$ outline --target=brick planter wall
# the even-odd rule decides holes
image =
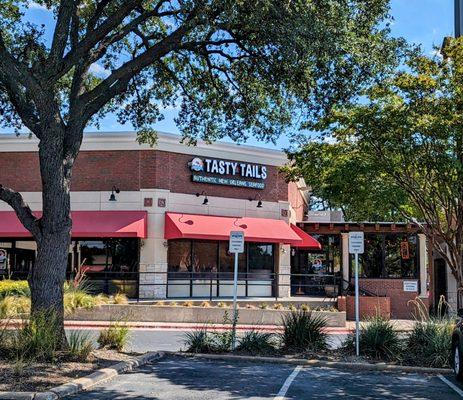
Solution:
[[[419,292],[405,292],[403,289],[403,282],[409,280],[417,280],[415,279],[369,279],[361,278],[359,281],[360,287],[379,296],[386,296],[390,298],[391,304],[391,318],[400,319],[412,319],[415,308],[409,302],[419,296]],[[428,298],[421,298],[421,299],[428,307]]]
[[[363,319],[379,315],[387,319],[391,318],[391,299],[388,297],[374,297],[360,296],[359,303],[360,318]],[[340,296],[338,299],[338,307],[339,311],[346,311],[346,319],[351,320],[355,319],[355,296]]]

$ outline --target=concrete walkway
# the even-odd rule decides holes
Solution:
[[[149,322],[126,322],[125,324],[132,329],[155,330],[186,331],[198,329],[206,327],[210,330],[224,330],[231,329],[230,324],[213,324],[191,323]],[[71,329],[83,329],[87,328],[91,329],[104,328],[110,325],[112,321],[82,321],[66,320],[65,327]],[[272,332],[278,332],[282,330],[282,326],[272,325],[249,325],[237,324],[237,330],[245,331],[254,329],[257,330]],[[346,327],[329,327],[325,328],[326,332],[332,334],[347,334],[355,330],[355,321],[346,321]],[[408,331],[412,330],[415,323],[415,320],[390,320],[398,331]],[[21,325],[23,321],[18,319],[12,319],[7,322],[12,328]]]

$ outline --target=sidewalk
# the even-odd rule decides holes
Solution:
[[[124,324],[132,329],[149,330],[159,330],[182,331],[200,329],[206,327],[210,330],[227,330],[232,328],[229,324],[211,324],[189,323],[153,322],[127,322]],[[102,329],[108,327],[112,321],[77,321],[69,320],[65,322],[65,327],[69,329]],[[282,327],[277,325],[252,325],[238,324],[236,329],[241,331],[256,330],[270,332],[278,332],[282,331]],[[346,321],[346,327],[328,327],[324,330],[329,334],[347,334],[355,330],[355,321]],[[411,320],[391,320],[397,331],[412,331],[415,321]],[[10,328],[17,327],[23,322],[17,318],[9,321]]]
[[[397,331],[410,331],[412,330],[415,323],[415,320],[394,319],[391,320],[391,321]],[[355,321],[346,321],[346,329],[351,331],[355,330]]]

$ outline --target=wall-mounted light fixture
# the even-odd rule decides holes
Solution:
[[[260,194],[257,194],[253,197],[255,198],[249,198],[248,200],[252,202],[253,201],[258,200],[257,205],[256,207],[258,208],[262,208],[263,206],[262,198]]]
[[[204,199],[202,204],[207,206],[208,202],[207,192],[203,191],[200,193],[196,193],[196,197],[200,197],[200,196],[204,195]]]
[[[115,194],[119,194],[120,193],[120,189],[114,185],[113,185],[111,193],[109,200],[110,201],[117,201]]]

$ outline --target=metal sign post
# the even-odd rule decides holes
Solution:
[[[236,326],[238,317],[237,312],[237,292],[238,270],[238,255],[244,252],[244,231],[230,231],[229,249],[229,253],[234,253],[234,272],[233,295],[233,316],[232,339],[232,350],[235,350],[236,340]]]
[[[364,232],[349,232],[349,253],[355,255],[355,308],[356,330],[356,354],[358,357],[360,353],[359,338],[359,318],[360,320],[359,311],[359,282],[358,277],[359,273],[358,269],[358,254],[364,254]]]

